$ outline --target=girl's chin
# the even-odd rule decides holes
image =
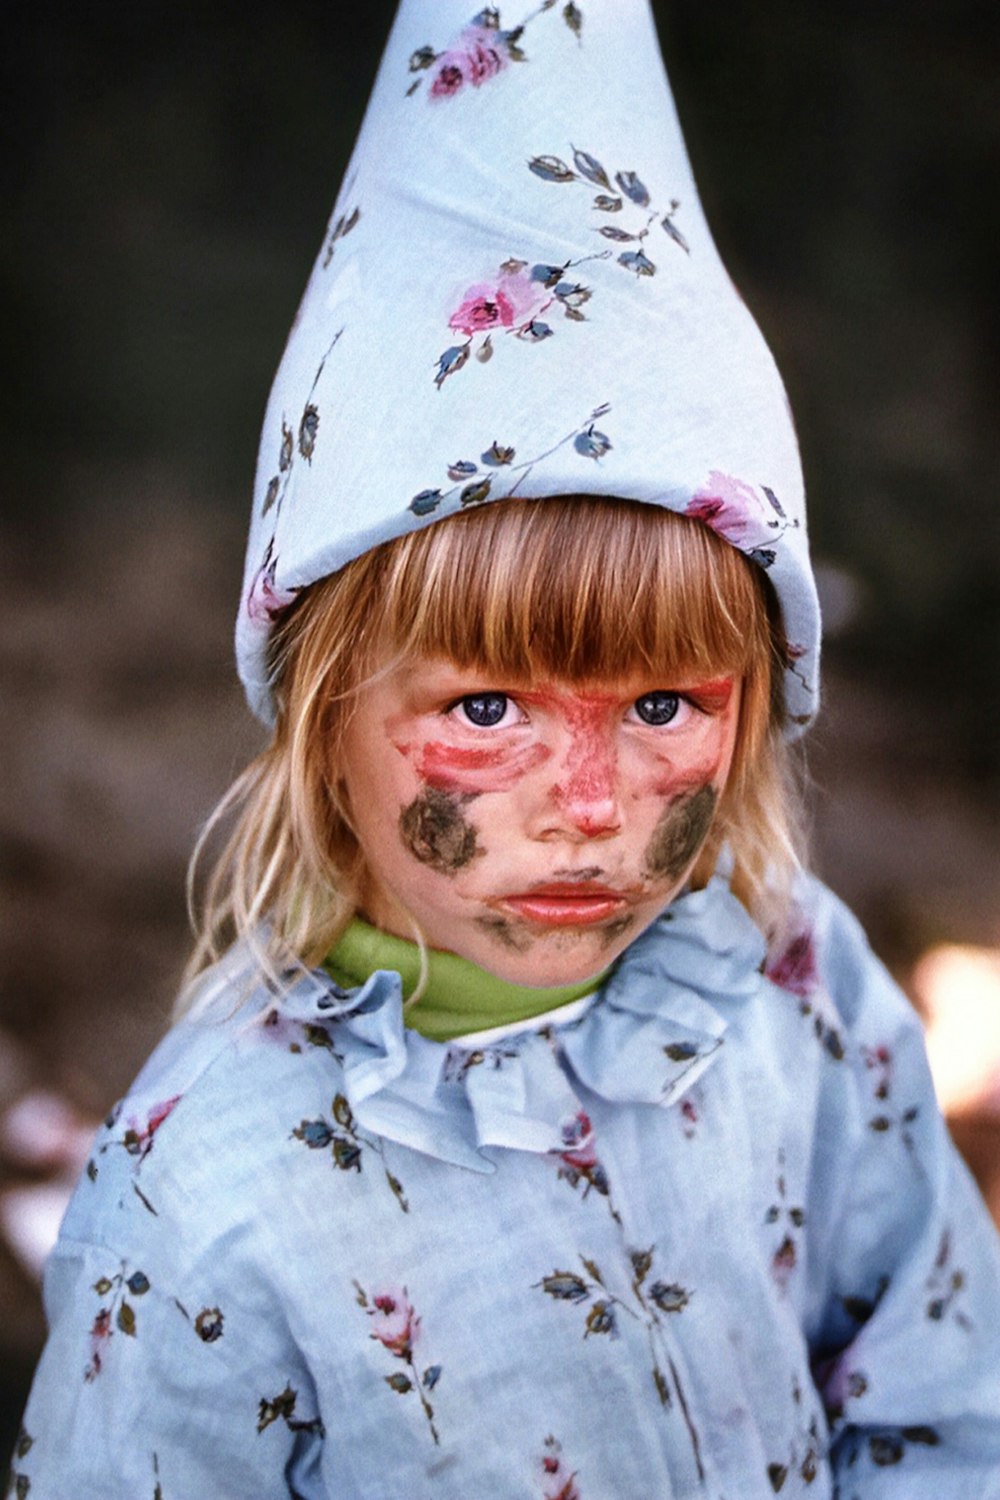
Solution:
[[[584,983],[603,974],[642,928],[632,916],[601,928],[595,927],[539,929],[527,924],[513,924],[500,919],[485,918],[477,924],[483,937],[469,946],[464,956],[497,978],[509,983],[532,988],[560,988]]]

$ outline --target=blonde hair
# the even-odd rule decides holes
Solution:
[[[785,653],[776,601],[762,571],[701,523],[651,505],[592,497],[560,497],[541,501],[511,500],[462,513],[378,546],[303,592],[275,629],[271,659],[278,713],[272,742],[235,782],[206,824],[191,862],[189,899],[201,853],[220,825],[236,813],[235,823],[206,883],[197,915],[190,899],[196,943],[184,977],[187,984],[239,937],[274,982],[288,962],[314,966],[328,953],[353,915],[366,869],[341,786],[342,744],[352,705],[368,681],[414,654],[439,655],[495,675],[504,686],[548,675],[575,682],[610,680],[648,669],[668,687],[672,678],[735,672],[744,680],[734,760],[711,830],[691,874],[695,888],[708,883],[725,845],[732,855],[731,888],[763,928],[774,931],[784,916],[801,843],[798,809],[784,744],[781,675]]]

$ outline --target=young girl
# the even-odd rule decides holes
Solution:
[[[491,6],[470,21],[459,0],[403,0],[353,163],[279,373],[265,425],[237,649],[250,700],[275,736],[223,805],[237,820],[210,882],[182,1016],[100,1133],[47,1272],[49,1339],[13,1461],[12,1493],[37,1497],[535,1497],[539,1500],[799,1495],[864,1500],[1000,1497],[1000,1257],[995,1236],[937,1113],[916,1018],[835,898],[801,870],[785,745],[814,713],[818,632],[795,443],[782,388],[759,335],[721,268],[699,209],[644,0],[540,6],[511,25]]]

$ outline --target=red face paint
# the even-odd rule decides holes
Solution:
[[[564,764],[565,777],[552,788],[553,800],[570,814],[580,831],[589,836],[595,836],[618,823],[618,811],[615,801],[615,778],[617,765],[615,734],[621,703],[616,695],[554,695],[539,695],[545,707],[551,707],[559,714],[570,737],[570,741]]]
[[[718,784],[721,759],[717,759],[697,767],[685,766],[679,775],[675,770],[673,776],[666,776],[654,783],[652,790],[655,795],[670,800],[678,796],[693,792],[706,785]],[[671,763],[669,757],[656,757],[669,767]]]
[[[722,713],[728,707],[734,688],[734,678],[728,677],[711,681],[684,689],[683,695],[694,703],[696,707],[709,714]]]
[[[472,794],[506,791],[512,788],[521,777],[548,759],[551,753],[544,745],[536,744],[517,749],[500,746],[460,747],[431,740],[421,745],[415,755],[411,755],[419,775],[427,785],[439,790]],[[411,746],[398,745],[403,754],[409,754]]]

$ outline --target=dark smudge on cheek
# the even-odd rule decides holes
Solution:
[[[465,819],[463,804],[472,799],[429,787],[422,794],[401,811],[399,822],[400,834],[405,847],[420,862],[441,873],[452,875],[484,852],[478,843],[476,827]]]
[[[646,867],[651,876],[675,879],[683,873],[693,859],[708,833],[717,806],[717,793],[713,787],[706,785],[696,791],[682,794],[674,799],[662,813],[645,852]]]

